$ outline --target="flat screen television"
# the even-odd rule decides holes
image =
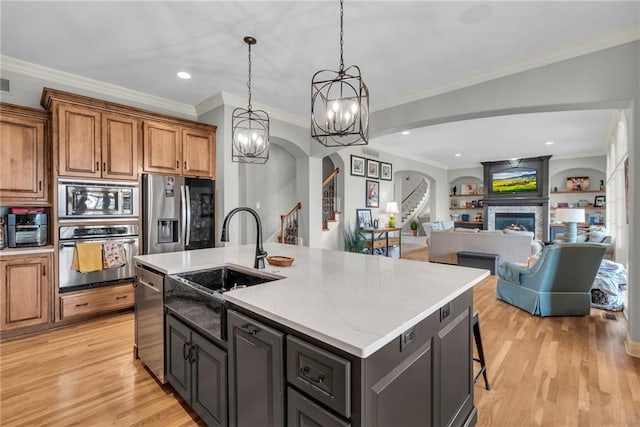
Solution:
[[[493,172],[491,178],[491,188],[492,192],[497,194],[514,193],[524,193],[535,192],[538,190],[537,181],[537,170],[529,168],[513,168],[499,171]]]

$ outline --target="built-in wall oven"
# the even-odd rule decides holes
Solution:
[[[75,219],[120,218],[133,219],[139,217],[139,188],[137,183],[121,182],[92,181],[84,180],[80,181],[61,179],[58,182],[58,216],[59,220]]]
[[[59,292],[65,292],[99,286],[114,284],[133,280],[135,273],[135,265],[134,258],[138,253],[139,244],[138,225],[134,224],[126,224],[104,225],[88,224],[84,225],[64,226],[59,227]],[[77,243],[96,242],[100,243],[115,242],[121,243],[124,254],[124,263],[120,266],[109,268],[100,268],[95,271],[81,272],[73,268],[73,259]]]

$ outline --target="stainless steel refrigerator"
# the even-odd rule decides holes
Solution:
[[[215,243],[215,184],[214,180],[163,175],[143,174],[143,249],[145,254],[161,253],[214,247]]]

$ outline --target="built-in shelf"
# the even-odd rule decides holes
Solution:
[[[483,194],[463,194],[465,195],[459,194],[451,194],[450,196],[451,198],[466,197],[472,197],[483,196]]]
[[[551,194],[572,194],[591,193],[604,193],[607,191],[605,190],[584,190],[580,191],[552,191]]]
[[[579,206],[572,209],[576,209],[595,210],[604,210],[607,208],[604,206],[600,207],[588,206]],[[558,209],[566,209],[568,208],[563,208],[557,207],[559,208],[552,207],[551,209],[552,211]]]
[[[484,208],[482,207],[459,207],[455,208],[451,207],[450,210],[481,210]]]

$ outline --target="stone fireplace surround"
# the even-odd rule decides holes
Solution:
[[[511,160],[492,162],[483,162],[484,170],[484,184],[483,205],[484,229],[495,230],[495,213],[533,213],[535,217],[535,239],[546,241],[549,237],[549,160],[551,156],[542,156],[533,158],[519,159],[515,162]],[[537,169],[537,177],[538,189],[535,193],[527,194],[492,194],[491,189],[491,180],[492,172],[515,167],[532,168]]]
[[[496,213],[533,213],[535,216],[535,238],[539,240],[543,240],[543,229],[544,225],[543,216],[543,206],[489,206],[487,210],[486,221],[487,226],[486,229],[491,230],[495,230],[495,221]]]

